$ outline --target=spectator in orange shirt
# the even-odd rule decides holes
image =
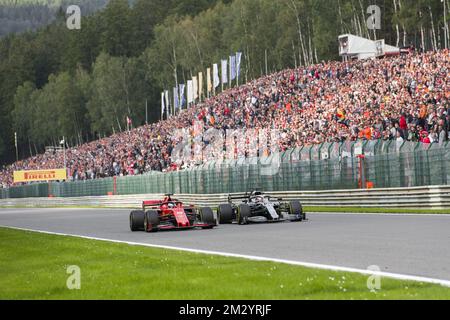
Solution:
[[[288,113],[291,113],[292,111],[292,105],[289,101],[286,105],[286,109]]]

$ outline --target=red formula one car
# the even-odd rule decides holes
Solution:
[[[142,204],[142,210],[132,211],[130,214],[130,227],[131,231],[138,231],[155,232],[161,230],[175,230],[199,228],[206,229],[211,229],[218,225],[212,209],[207,207],[197,208],[193,206],[186,206],[180,201],[171,198],[172,194],[167,194],[163,200],[158,200],[144,201]]]

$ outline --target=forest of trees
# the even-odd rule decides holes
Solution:
[[[149,121],[159,120],[161,89],[174,87],[175,82],[183,83],[193,75],[237,51],[243,51],[242,75],[245,81],[281,69],[318,63],[324,60],[337,59],[337,38],[339,34],[350,33],[370,38],[385,39],[386,43],[399,46],[411,45],[428,50],[435,50],[444,47],[444,13],[442,0],[191,0],[136,0],[130,5],[127,0],[110,0],[104,9],[82,19],[82,30],[68,30],[65,26],[65,17],[59,13],[52,24],[35,32],[9,35],[0,40],[0,164],[15,160],[14,131],[18,133],[19,153],[22,158],[42,151],[45,146],[55,144],[64,135],[71,146],[125,129],[125,120],[128,115],[135,126],[145,123],[145,106],[148,101]],[[374,4],[381,8],[381,30],[367,30],[366,22],[368,18],[367,7]],[[450,1],[446,0],[448,10]]]
[[[90,14],[102,8],[104,8],[109,0],[24,0],[0,0],[0,38],[12,33],[20,33],[26,31],[34,31],[53,22],[56,18],[56,16],[60,10],[65,11],[68,6],[74,4],[79,5],[83,13],[86,15]]]

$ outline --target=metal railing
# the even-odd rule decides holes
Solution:
[[[304,206],[317,207],[371,207],[394,208],[412,208],[439,209],[450,208],[450,186],[437,186],[433,187],[398,188],[378,189],[337,190],[323,191],[311,191],[271,192],[267,193],[275,199],[282,198],[286,200],[300,200]],[[163,198],[163,194],[146,194],[144,195],[102,196],[94,197],[40,198],[12,199],[6,199],[0,200],[0,206],[5,207],[25,206],[32,207],[61,207],[68,206],[126,208],[139,208],[143,200],[155,200]],[[173,196],[185,203],[200,206],[216,207],[220,204],[227,203],[229,194],[210,194],[206,195],[196,194],[180,194]],[[234,193],[233,196],[243,196],[245,193]]]

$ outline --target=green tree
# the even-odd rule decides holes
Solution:
[[[128,56],[132,53],[131,40],[133,36],[131,18],[131,10],[128,4],[127,0],[111,0],[105,9],[101,14],[102,18],[101,19],[102,24],[101,31],[101,50],[114,56]]]
[[[22,142],[25,141],[30,141],[31,135],[32,120],[35,113],[35,106],[32,97],[33,93],[36,89],[34,83],[27,81],[23,85],[19,86],[15,95],[14,100],[14,110],[12,111],[13,125],[13,129],[18,135],[18,140]]]
[[[105,53],[101,53],[97,59],[93,68],[93,77],[92,81],[93,89],[93,97],[88,104],[88,108],[93,132],[110,133],[115,129],[122,131],[125,126],[124,123],[125,117],[131,114],[130,95],[129,71],[126,67],[126,59],[122,57],[113,57]]]

